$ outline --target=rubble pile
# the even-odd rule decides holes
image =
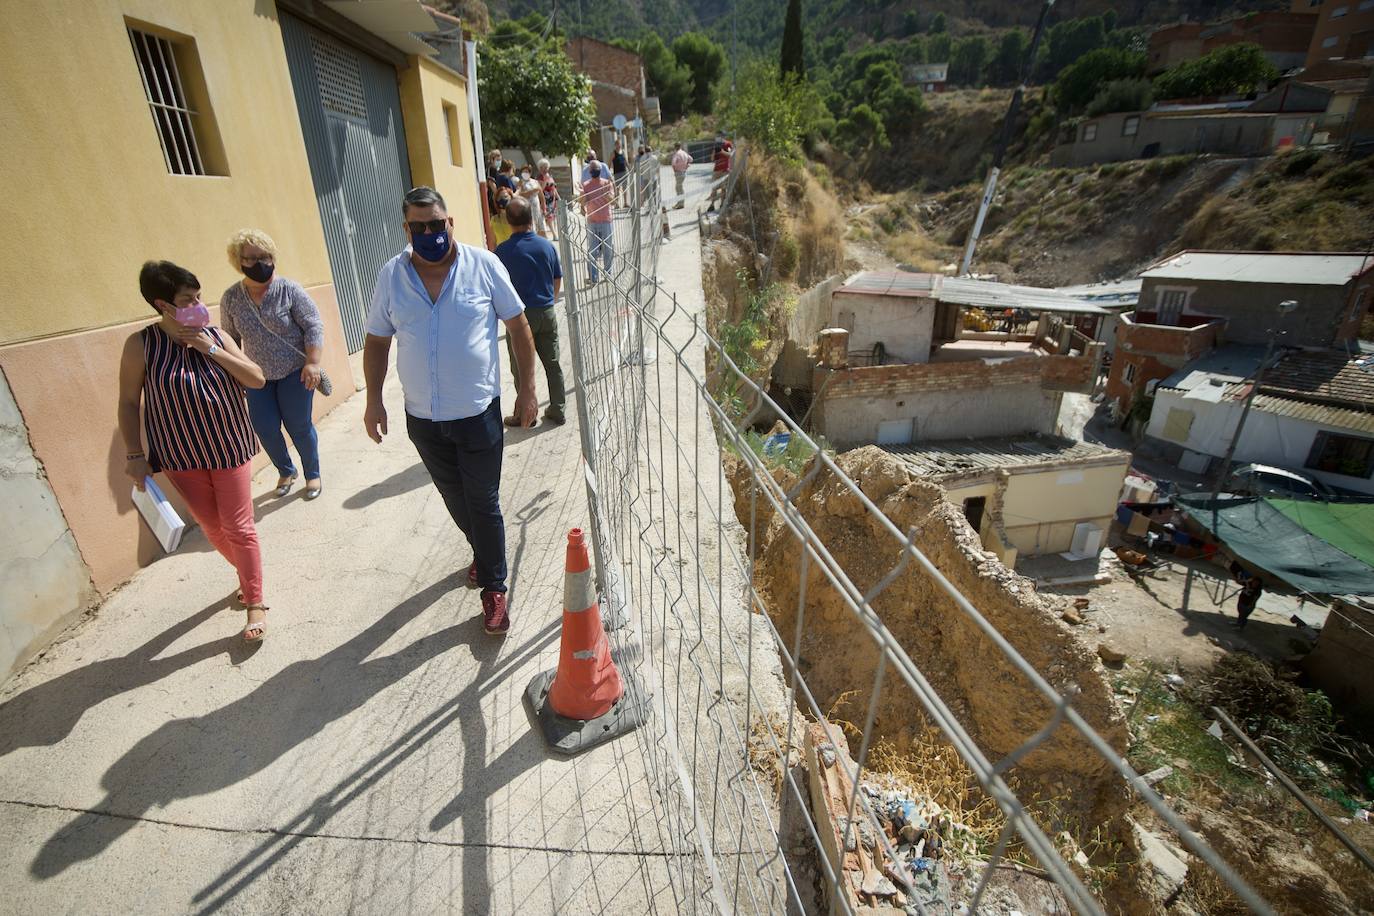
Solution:
[[[873,894],[911,914],[951,911],[951,861],[974,854],[976,847],[972,833],[966,826],[952,821],[934,800],[915,798],[897,789],[884,790],[866,781],[860,788],[886,837],[888,846],[895,854],[895,861],[889,861],[885,870],[887,881],[882,893]],[[956,866],[954,875],[963,871]],[[865,825],[872,832],[871,821]]]

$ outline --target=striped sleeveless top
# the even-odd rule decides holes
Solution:
[[[144,426],[148,450],[147,460],[152,470],[211,470],[235,468],[251,459],[259,447],[250,420],[243,388],[228,372],[198,350],[177,344],[155,323],[142,331],[145,361],[144,404]],[[224,342],[218,327],[205,329],[221,347]]]

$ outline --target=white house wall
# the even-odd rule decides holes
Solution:
[[[1317,434],[1322,431],[1369,438],[1367,433],[1252,409],[1246,421],[1233,461],[1235,465],[1258,463],[1292,470],[1318,479],[1329,486],[1374,495],[1374,480],[1350,477],[1309,469],[1305,467]],[[1178,390],[1158,390],[1146,432],[1156,439],[1177,444],[1192,451],[1220,458],[1225,454],[1244,404],[1238,401],[1215,403],[1184,398]],[[1166,438],[1163,433],[1171,406],[1194,412],[1194,419],[1186,442]]]
[[[885,347],[887,363],[928,363],[933,337],[935,300],[928,299],[850,294],[841,294],[832,296],[830,326],[847,328],[851,331],[849,349],[854,352],[869,351],[880,341]]]

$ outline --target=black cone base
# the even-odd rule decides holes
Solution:
[[[525,698],[537,718],[546,741],[553,752],[569,756],[577,754],[626,734],[647,721],[649,713],[649,695],[635,676],[626,670],[620,672],[625,689],[621,699],[605,714],[593,720],[579,720],[564,717],[554,712],[548,702],[548,693],[557,672],[552,670],[535,676],[526,689]]]

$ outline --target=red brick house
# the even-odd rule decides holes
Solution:
[[[603,125],[609,125],[617,114],[624,115],[628,121],[645,113],[646,86],[642,57],[636,53],[590,37],[582,36],[571,39],[567,44],[566,52],[576,70],[590,78],[599,121]]]

